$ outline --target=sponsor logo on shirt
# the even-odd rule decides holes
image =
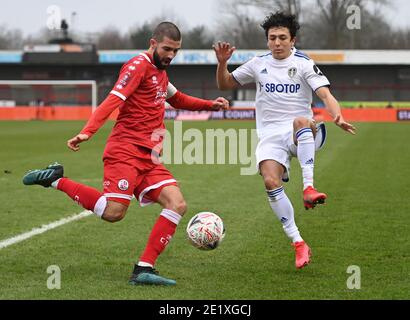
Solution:
[[[269,92],[274,93],[274,92],[279,93],[298,93],[299,89],[300,91],[301,85],[299,84],[280,84],[270,83],[266,83],[265,86],[265,91],[269,93]]]
[[[157,91],[156,96],[154,102],[154,104],[162,104],[165,100],[167,96],[167,90],[163,91],[161,87],[157,87]]]

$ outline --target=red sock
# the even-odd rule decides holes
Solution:
[[[180,215],[170,210],[164,209],[159,217],[156,222],[153,228],[149,237],[148,242],[144,251],[140,258],[140,262],[148,263],[154,266],[156,261],[158,257],[164,250],[172,238],[174,234],[179,221],[182,217]]]
[[[57,189],[64,192],[72,199],[83,207],[88,210],[94,210],[95,205],[98,200],[103,194],[97,190],[93,188],[73,181],[67,178],[61,178],[58,183]]]

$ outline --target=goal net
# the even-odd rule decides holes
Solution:
[[[12,80],[2,80],[0,83],[0,107],[45,107],[83,107],[92,107],[93,112],[97,105],[97,86],[96,81],[64,80],[60,81],[56,80],[45,81],[41,80],[24,80],[20,81]]]

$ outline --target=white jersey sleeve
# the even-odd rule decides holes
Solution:
[[[304,77],[307,82],[312,89],[314,91],[315,91],[321,87],[326,86],[330,86],[330,82],[327,78],[315,64],[313,60],[309,59],[304,65]]]
[[[253,58],[242,65],[232,72],[231,74],[236,81],[241,85],[245,85],[246,84],[255,82],[255,73],[254,68],[255,58]]]
[[[166,99],[168,99],[175,95],[177,92],[178,91],[176,87],[170,82],[168,82],[167,89],[167,95]]]

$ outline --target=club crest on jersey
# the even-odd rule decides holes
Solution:
[[[297,73],[297,68],[293,67],[289,69],[288,70],[288,74],[290,78],[293,78]]]
[[[132,74],[131,73],[127,71],[124,75],[119,81],[119,86],[122,86],[121,90],[124,87],[126,87],[128,83],[131,78]],[[120,89],[118,86],[117,89]]]
[[[124,191],[128,190],[129,186],[129,184],[127,180],[123,179],[119,181],[118,184],[118,188],[123,191]]]

